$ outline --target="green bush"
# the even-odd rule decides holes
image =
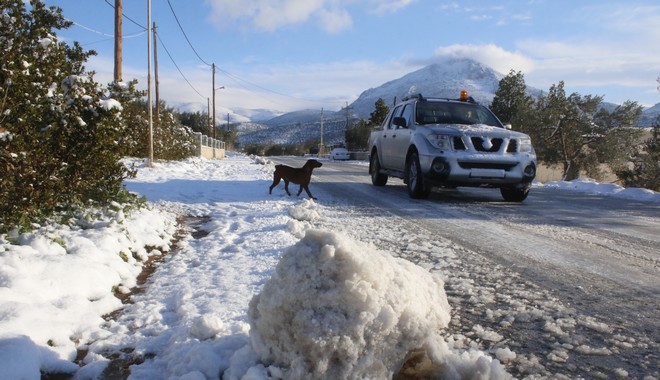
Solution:
[[[655,124],[652,130],[652,136],[645,141],[637,148],[639,148],[630,158],[631,166],[620,170],[616,173],[626,187],[637,187],[644,188],[660,192],[660,115],[656,119]]]
[[[93,73],[85,72],[84,64],[93,51],[84,52],[76,42],[71,47],[58,40],[53,30],[69,27],[71,23],[64,20],[60,9],[53,7],[48,8],[39,1],[32,2],[29,11],[23,1],[3,1],[0,28],[0,51],[4,52],[0,66],[0,194],[0,231],[41,221],[58,212],[92,204],[104,204],[121,194],[123,180],[133,174],[119,161],[121,157],[120,141],[124,132],[121,122],[121,104],[110,97],[106,89],[94,82]]]

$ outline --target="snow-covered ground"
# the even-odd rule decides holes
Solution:
[[[338,218],[331,205],[283,195],[283,191],[268,193],[273,167],[267,160],[234,155],[224,160],[193,159],[159,163],[147,169],[141,160],[126,161],[138,165],[138,177],[127,182],[128,189],[147,197],[150,207],[125,214],[120,205],[82,216],[72,225],[45,225],[26,235],[0,235],[0,379],[39,379],[42,373],[73,373],[77,379],[92,379],[108,373],[125,375],[129,364],[131,379],[216,379],[222,374],[224,379],[315,378],[387,378],[397,371],[409,354],[422,353],[417,366],[406,366],[407,373],[429,373],[447,378],[508,378],[506,363],[517,360],[532,368],[541,364],[505,345],[487,352],[467,336],[441,334],[449,322],[452,299],[462,292],[484,297],[479,285],[447,274],[456,255],[451,246],[409,244],[411,250],[439,258],[434,267],[422,267],[398,258],[369,241],[359,241],[345,231],[366,229],[364,218]],[[617,186],[583,180],[536,185],[660,203],[660,194],[641,189],[624,189]],[[607,333],[610,327],[588,318],[578,321],[562,315],[553,302],[554,313],[560,316],[546,323],[547,332],[561,334],[578,324]],[[497,331],[470,325],[471,335],[485,341],[501,341]],[[161,259],[145,285],[139,277],[147,259]],[[612,354],[610,348],[575,346],[596,355]],[[544,306],[534,310],[520,310],[516,317],[537,318]],[[570,349],[561,345],[552,352],[560,361]],[[551,299],[537,299],[536,305],[551,304]],[[115,294],[128,296],[124,305]],[[637,344],[617,339],[620,346]],[[626,375],[623,369],[616,376]]]

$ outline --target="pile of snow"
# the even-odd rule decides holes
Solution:
[[[599,183],[592,179],[586,178],[580,178],[570,181],[555,181],[543,183],[543,186],[547,187],[593,194],[604,195],[627,199],[645,201],[660,202],[660,193],[648,189],[638,188],[625,188],[616,184],[608,183]]]
[[[284,253],[273,275],[265,285],[261,293],[252,299],[249,311],[252,346],[262,362],[282,368],[283,379],[315,378],[320,379],[365,378],[389,378],[400,368],[411,351],[421,349],[449,323],[450,311],[442,279],[411,263],[374,250],[333,233],[309,229],[304,238]]]

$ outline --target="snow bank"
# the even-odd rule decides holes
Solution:
[[[105,321],[101,316],[120,308],[122,304],[112,291],[134,287],[143,265],[136,257],[145,259],[160,252],[146,247],[157,247],[162,251],[170,250],[170,238],[175,232],[175,215],[153,209],[143,208],[126,217],[121,210],[107,210],[96,219],[88,214],[73,225],[49,225],[24,234],[0,235],[0,369],[0,380],[4,371],[13,371],[9,378],[36,378],[32,375],[40,371],[73,372],[78,368],[73,362],[79,344],[97,339],[103,333],[100,327]]]
[[[261,292],[251,300],[249,312],[252,347],[262,361],[280,368],[285,379],[389,378],[400,368],[409,352],[424,347],[450,320],[449,307],[442,280],[410,262],[395,258],[331,232],[308,230],[304,238],[284,253],[273,275]],[[271,366],[271,377],[278,373]]]
[[[648,201],[653,202],[660,202],[660,193],[648,189],[638,188],[625,188],[612,183],[606,184],[599,183],[592,179],[586,178],[580,178],[570,181],[555,181],[543,183],[543,186],[553,188],[576,191],[586,193],[611,196],[624,199]]]

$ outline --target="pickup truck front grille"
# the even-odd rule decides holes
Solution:
[[[518,140],[514,139],[511,139],[508,144],[506,152],[509,153],[513,153],[518,152]]]
[[[519,150],[519,140],[514,138],[506,140],[502,138],[494,138],[490,139],[483,137],[469,137],[471,143],[475,151],[491,153],[499,152],[505,142],[506,144],[506,153],[517,153]],[[452,139],[453,147],[455,151],[467,151],[468,149],[462,136],[454,136]]]
[[[454,136],[453,139],[453,144],[454,150],[467,150],[467,149],[461,137],[459,136]]]
[[[471,137],[471,141],[476,151],[481,152],[498,152],[502,146],[503,140],[502,138],[492,138],[492,139],[481,137]]]

